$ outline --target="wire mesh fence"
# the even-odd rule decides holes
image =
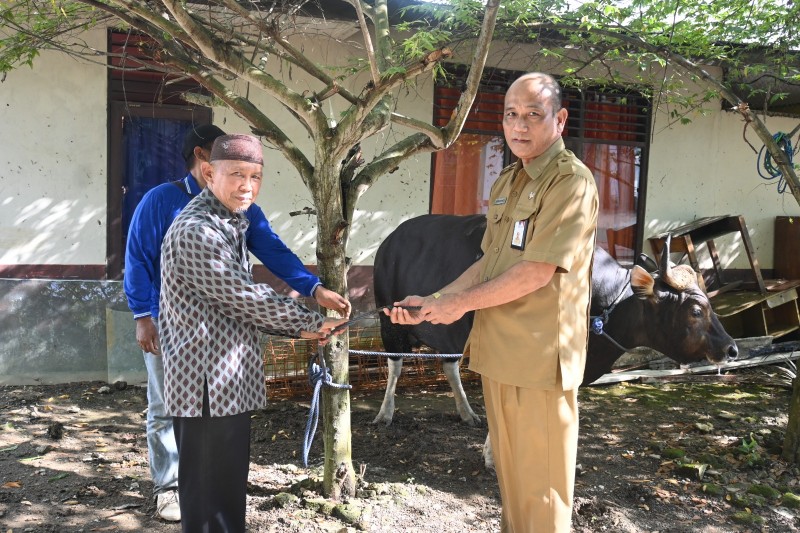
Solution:
[[[264,337],[263,358],[269,397],[277,399],[295,399],[309,396],[313,390],[308,379],[308,359],[317,352],[317,343],[313,341],[269,336]],[[386,357],[360,354],[350,354],[349,376],[351,385],[357,390],[381,390],[385,388],[388,375]],[[398,383],[398,389],[446,384],[447,380],[442,370],[441,359],[404,358],[402,376]],[[359,327],[350,327],[349,332],[349,346],[351,350],[383,351],[379,322]],[[467,361],[465,358],[462,362],[461,381],[477,380],[479,375],[465,370]],[[415,351],[430,352],[427,348]]]

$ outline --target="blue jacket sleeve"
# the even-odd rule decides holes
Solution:
[[[246,212],[250,225],[247,234],[247,245],[249,250],[276,276],[284,281],[293,289],[305,296],[310,296],[315,287],[320,284],[319,278],[308,271],[300,260],[281,240],[272,230],[263,212],[259,206],[253,204]]]
[[[158,302],[160,290],[160,266],[161,244],[168,228],[180,208],[172,205],[165,196],[165,190],[157,187],[146,194],[135,210],[129,228],[126,247],[125,266],[123,285],[129,306],[135,318],[149,315],[158,316]]]

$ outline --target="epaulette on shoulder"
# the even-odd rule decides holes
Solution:
[[[511,171],[515,168],[516,164],[517,163],[510,163],[510,164],[503,168],[500,173],[501,175]]]
[[[559,170],[559,174],[563,176],[572,175],[578,173],[579,167],[577,158],[572,158],[564,156],[560,156],[558,163]]]

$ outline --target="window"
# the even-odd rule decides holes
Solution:
[[[488,199],[491,186],[500,174],[506,160],[502,126],[503,104],[503,93],[484,91],[477,96],[460,136],[451,148],[434,155],[434,174],[436,185],[433,190],[431,205],[431,213],[464,214],[485,213],[488,208]],[[456,88],[437,87],[435,99],[435,124],[441,126],[445,125],[461,94]]]
[[[570,113],[565,134],[567,146],[592,170],[598,189],[600,203],[597,242],[611,254],[623,263],[632,264],[637,253],[641,251],[639,223],[644,207],[641,203],[644,180],[643,163],[646,159],[649,130],[649,101],[638,93],[609,90],[590,89],[582,91],[564,90],[565,105]]]
[[[564,133],[565,144],[592,170],[598,187],[600,202],[597,241],[621,262],[631,264],[641,248],[639,223],[644,207],[641,201],[645,179],[644,164],[646,160],[650,122],[649,101],[637,92],[593,89],[564,89],[563,97],[569,116]],[[505,89],[522,73],[487,69],[480,89],[459,139],[449,149],[433,154],[433,178],[431,198],[431,213],[464,214],[485,213],[490,188],[504,166],[512,162],[513,157],[505,146],[502,129],[503,102]],[[452,77],[434,88],[434,120],[437,125],[444,125],[455,107],[467,72],[454,67]]]

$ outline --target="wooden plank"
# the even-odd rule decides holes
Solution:
[[[605,374],[591,385],[603,385],[630,381],[647,378],[658,378],[666,376],[685,376],[697,374],[703,374],[720,373],[724,370],[732,370],[773,364],[800,359],[800,352],[793,351],[764,356],[757,356],[746,359],[733,361],[719,365],[720,366],[710,364],[684,368],[661,370],[638,370]]]
[[[764,295],[757,292],[747,291],[738,291],[736,292],[728,292],[716,295],[711,301],[712,306],[717,314],[722,317],[738,314],[749,308],[760,304],[768,298],[768,295]]]
[[[787,290],[781,291],[769,296],[766,300],[766,305],[770,308],[774,308],[787,303],[793,300],[797,300],[798,296],[796,289],[792,288]]]

